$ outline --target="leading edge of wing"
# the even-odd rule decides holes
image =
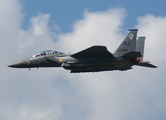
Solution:
[[[107,49],[105,46],[94,46],[90,47],[77,53],[70,55],[73,57],[111,57],[115,59],[116,59]]]

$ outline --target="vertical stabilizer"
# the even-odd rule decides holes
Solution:
[[[151,65],[149,61],[143,61],[144,51],[145,37],[144,36],[142,37],[138,37],[138,39],[136,41],[136,47],[135,51],[140,53],[141,55],[141,57],[137,57],[137,63],[135,65],[141,66],[144,67],[156,68],[158,67],[152,64]]]
[[[129,31],[130,31],[126,37],[122,42],[115,52],[114,55],[116,55],[120,57],[127,53],[134,51],[135,51],[136,47],[136,43],[137,33],[138,29],[129,29]]]
[[[136,51],[141,53],[141,54],[142,58],[141,56],[140,60],[143,61],[144,49],[145,37],[138,37],[138,39],[136,41]]]

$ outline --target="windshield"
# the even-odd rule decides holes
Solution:
[[[38,53],[32,56],[32,57],[36,57],[41,56],[55,54],[65,54],[63,53],[58,51],[50,50],[47,50],[39,52]]]

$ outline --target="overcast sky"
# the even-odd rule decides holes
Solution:
[[[0,0],[0,61],[1,61],[0,68],[0,119],[3,120],[111,120],[166,120],[166,74],[165,70],[166,66],[166,51],[165,47],[166,43],[166,9],[164,0],[156,2],[152,0],[142,1],[133,1],[129,0],[125,1],[117,0],[111,2],[107,0],[93,0],[89,1],[65,0],[61,1],[41,0]],[[26,69],[20,69],[8,68],[7,65],[21,59],[29,57],[39,51],[48,49],[60,51],[66,53],[74,53],[94,45],[102,45],[107,46],[108,50],[113,53],[124,38],[130,28],[139,28],[138,36],[146,36],[144,59],[159,67],[157,69],[153,69],[134,66],[132,70],[124,71],[112,71],[93,73],[72,74],[68,71],[61,68],[35,68],[30,70]]]

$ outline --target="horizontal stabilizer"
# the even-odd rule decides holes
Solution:
[[[122,56],[124,58],[133,58],[142,57],[140,52],[137,52],[134,51],[127,53]]]
[[[138,65],[136,66],[148,67],[152,68],[156,68],[158,67],[149,63],[140,63],[135,65]]]
[[[93,46],[89,48],[88,48],[77,53],[70,55],[73,57],[111,57],[112,59],[116,59],[107,49],[105,46]]]

